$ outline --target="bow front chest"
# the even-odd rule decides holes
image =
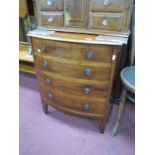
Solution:
[[[130,20],[133,0],[36,0],[36,17],[38,25],[37,30],[41,32],[44,31],[44,33],[30,33],[28,34],[31,38],[32,49],[37,77],[39,82],[40,92],[42,100],[42,104],[45,114],[48,110],[48,104],[62,111],[71,114],[98,119],[99,128],[101,133],[104,132],[107,109],[111,93],[112,86],[117,64],[120,59],[121,52],[124,41],[122,40],[128,40]]]
[[[40,90],[44,112],[47,113],[47,108],[49,104],[56,108],[62,111],[70,114],[74,114],[82,116],[96,118],[99,123],[100,132],[104,132],[106,114],[115,70],[117,59],[120,54],[121,50],[121,43],[95,41],[94,35],[74,34],[61,33],[55,32],[55,34],[45,37],[40,36],[36,35],[31,35],[32,44],[34,60],[35,66],[40,88]],[[92,41],[88,41],[83,38],[88,38]],[[78,38],[80,39],[73,39]]]

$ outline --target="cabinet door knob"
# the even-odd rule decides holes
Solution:
[[[51,80],[48,78],[45,79],[46,83],[47,84],[49,84],[47,85],[51,84]]]
[[[48,61],[44,60],[43,62],[43,66],[47,68],[48,66]]]
[[[87,52],[86,55],[87,59],[93,59],[93,53],[91,52]]]
[[[83,108],[84,111],[86,111],[90,110],[91,106],[89,103],[84,103]]]
[[[88,94],[93,90],[89,87],[84,87],[84,93],[86,94]]]
[[[40,53],[45,52],[45,46],[43,44],[41,47],[36,50]]]
[[[87,69],[84,70],[84,72],[86,76],[90,76],[93,72],[92,69],[87,68]]]
[[[54,22],[54,18],[50,17],[49,19],[48,17],[48,22],[50,23]]]
[[[108,0],[104,0],[104,6],[109,6],[110,5],[110,1]]]
[[[52,6],[53,4],[53,0],[47,0],[47,4],[48,6]]]
[[[48,98],[50,101],[53,97],[54,96],[50,93],[48,93]]]
[[[103,27],[104,26],[108,26],[108,24],[109,24],[107,19],[104,19],[102,22]]]

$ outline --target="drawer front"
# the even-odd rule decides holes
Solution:
[[[98,1],[94,0],[91,0],[91,10],[96,12],[109,11],[119,11],[123,10],[123,0],[96,0]]]
[[[122,25],[122,13],[95,13],[91,14],[90,24],[90,28],[93,29],[98,29],[112,31],[121,31]]]
[[[77,95],[81,96],[82,95],[89,98],[91,97],[100,98],[106,97],[108,96],[109,88],[109,83],[108,81],[99,83],[95,83],[95,81],[89,80],[86,84],[83,80],[81,84],[76,78],[69,79],[71,78],[65,78],[62,76],[57,76],[55,73],[54,75],[47,72],[41,72],[38,76],[39,83],[46,86],[51,88],[52,89],[56,89],[67,93],[73,95]]]
[[[63,2],[63,0],[40,0],[40,3],[39,3],[41,11],[62,11],[64,7]]]
[[[106,107],[106,99],[104,98],[100,99],[94,98],[90,98],[82,96],[72,95],[65,92],[60,91],[56,89],[48,89],[50,88],[43,86],[45,85],[40,85],[40,89],[42,98],[47,100],[55,104],[55,108],[57,106],[61,106],[66,108],[71,109],[78,111],[82,111],[88,113],[90,113],[103,114]]]
[[[33,52],[35,53],[39,53],[42,55],[47,55],[57,57],[74,60],[88,61],[99,62],[111,62],[112,57],[112,53],[114,49],[114,47],[113,46],[99,45],[94,45],[80,44],[76,44],[64,42],[61,42],[49,41],[41,39],[33,38],[32,43],[33,41]]]
[[[42,12],[41,15],[41,24],[42,26],[53,27],[63,27],[64,25],[64,21],[63,20],[64,16],[63,18],[63,13],[62,12],[54,13],[46,13]]]
[[[78,60],[80,61],[70,60],[62,58],[55,57],[41,56],[37,54],[34,54],[34,61],[38,71],[44,70],[60,75],[70,77],[85,79],[91,79],[102,80],[106,81],[109,80],[110,76],[111,63],[101,63],[89,62]]]

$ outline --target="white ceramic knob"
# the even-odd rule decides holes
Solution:
[[[108,26],[108,20],[106,19],[105,18],[102,22],[103,27],[104,26]]]
[[[48,18],[48,22],[50,23],[54,22],[54,19],[52,18]]]
[[[53,5],[53,4],[52,0],[47,0],[47,5],[49,6]]]
[[[104,6],[106,6],[110,5],[110,1],[108,0],[104,0]]]

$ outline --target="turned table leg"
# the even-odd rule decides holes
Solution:
[[[113,129],[112,130],[112,136],[115,136],[117,133],[121,120],[123,115],[125,104],[127,91],[124,87],[122,93],[121,97],[121,101],[120,102],[118,111],[116,121]]]
[[[113,108],[113,103],[110,103],[108,110],[106,123],[107,121],[108,123],[111,113],[111,112]]]
[[[98,119],[98,124],[100,132],[100,133],[104,133],[105,125],[105,119],[101,118]]]
[[[46,102],[42,100],[42,105],[44,113],[47,114],[48,112],[48,104],[44,103]]]

